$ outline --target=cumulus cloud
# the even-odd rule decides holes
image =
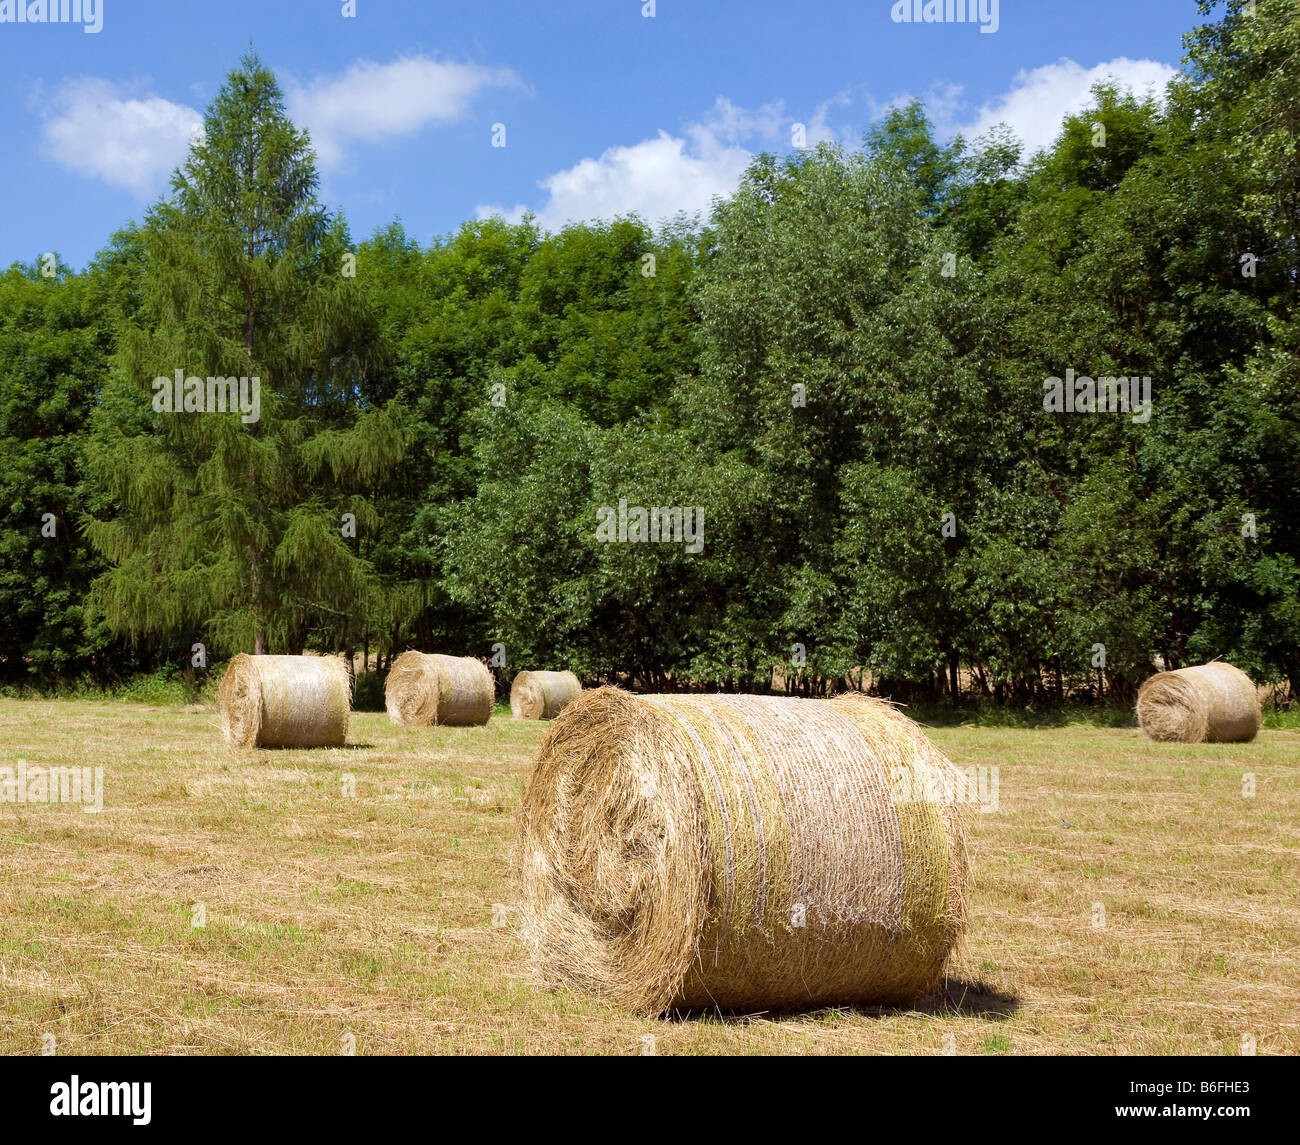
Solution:
[[[1139,95],[1150,93],[1162,98],[1166,84],[1177,74],[1174,68],[1155,60],[1120,57],[1088,69],[1068,58],[1030,70],[1021,70],[1014,79],[1010,90],[980,107],[973,116],[962,117],[959,106],[960,90],[949,85],[926,103],[936,126],[950,135],[959,131],[970,140],[978,137],[1004,121],[1024,144],[1026,156],[1041,148],[1050,147],[1058,135],[1065,117],[1085,109],[1092,102],[1091,87],[1099,81],[1113,81]]]
[[[288,85],[286,91],[287,109],[295,122],[309,130],[323,168],[342,164],[348,143],[375,142],[412,134],[429,125],[452,122],[467,115],[473,97],[486,88],[523,86],[518,76],[509,68],[437,60],[418,55],[401,57],[386,65],[360,59],[339,76],[317,78],[303,85]]]
[[[597,157],[589,157],[538,181],[545,198],[535,210],[540,226],[554,231],[569,222],[637,213],[651,223],[668,219],[680,212],[707,213],[714,198],[731,194],[754,154],[745,144],[760,146],[789,145],[791,118],[779,101],[751,111],[720,97],[702,121],[688,125],[679,136],[660,129],[655,136],[634,144],[610,147]],[[510,207],[482,204],[476,209],[479,218],[497,215],[516,222],[526,209],[522,203]]]
[[[49,109],[42,125],[41,148],[45,155],[72,171],[127,189],[142,200],[160,191],[171,171],[182,162],[202,117],[196,109],[155,96],[137,99],[105,80],[81,77],[64,83],[51,97],[42,97],[41,106]]]
[[[383,65],[360,59],[338,76],[319,77],[302,84],[286,83],[286,106],[292,120],[309,130],[322,167],[341,165],[350,144],[383,140],[413,133],[430,124],[450,122],[467,115],[472,97],[487,87],[520,86],[520,79],[509,69],[435,60],[411,55]],[[156,96],[139,97],[122,86],[97,78],[76,78],[33,102],[43,116],[41,151],[71,171],[125,188],[143,200],[161,191],[171,171],[184,160],[190,142],[203,119],[195,108]]]
[[[806,126],[806,145],[811,147],[823,142],[837,142],[850,148],[857,141],[854,129],[846,124],[834,129],[828,122],[832,108],[852,105],[852,98],[848,92],[840,92],[819,104],[815,110],[813,116]]]
[[[746,148],[724,144],[701,124],[689,127],[684,138],[660,130],[656,137],[633,145],[611,147],[596,158],[585,158],[573,166],[550,175],[539,182],[546,199],[536,211],[539,223],[547,229],[558,229],[568,222],[636,213],[651,222],[666,219],[679,212],[707,212],[715,196],[726,196],[735,188],[752,155]],[[525,208],[518,204],[510,208],[480,204],[477,216],[501,215],[516,221]]]
[[[751,111],[720,96],[708,113],[677,136],[661,129],[656,137],[633,144],[613,147],[539,180],[542,198],[534,210],[542,227],[555,230],[566,223],[635,212],[654,223],[682,211],[707,213],[713,198],[731,194],[756,150],[791,150],[791,128],[795,120],[780,100]],[[925,94],[926,109],[941,136],[960,133],[973,140],[1004,121],[1022,141],[1027,155],[1054,142],[1067,115],[1079,112],[1092,102],[1091,89],[1098,81],[1111,80],[1139,94],[1161,95],[1176,70],[1156,60],[1121,57],[1086,68],[1069,58],[1018,73],[1006,92],[973,110],[959,85],[939,82]],[[821,103],[803,123],[806,147],[833,140],[851,147],[859,144],[862,130],[828,121],[855,100],[844,91]],[[865,107],[871,121],[911,101],[907,92],[880,103],[865,92]],[[479,218],[497,215],[516,222],[529,207],[517,202],[513,205],[478,205]]]
[[[784,101],[778,100],[764,105],[753,111],[735,104],[729,98],[718,96],[714,105],[698,126],[716,140],[735,145],[745,141],[779,142],[792,118],[785,111]]]

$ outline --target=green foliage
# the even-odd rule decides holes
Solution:
[[[534,219],[472,221],[424,248],[395,222],[355,248],[355,278],[341,271],[351,247],[344,223],[319,206],[309,141],[285,119],[275,79],[252,57],[233,73],[206,117],[206,134],[142,225],[122,231],[84,276],[15,267],[0,279],[0,677],[55,682],[161,663],[158,687],[170,687],[196,638],[222,649],[378,651],[380,670],[361,674],[357,703],[378,706],[388,658],[408,646],[485,656],[500,642],[512,668],[557,667],[640,687],[790,688],[812,694],[866,679],[945,718],[1002,719],[1009,704],[1036,722],[1085,702],[1119,720],[1158,656],[1169,666],[1224,656],[1266,681],[1300,679],[1300,545],[1293,506],[1300,441],[1300,318],[1296,317],[1300,21],[1290,0],[1204,2],[1184,71],[1161,99],[1102,84],[1049,148],[1028,158],[1007,129],[941,143],[919,102],[889,113],[853,153],[826,145],[785,159],[761,155],[704,226],[683,220],[655,230],[634,216],[542,233]],[[154,413],[151,380],[184,373],[262,378],[262,416]],[[1044,409],[1044,379],[1077,375],[1151,378],[1152,414],[1065,415]],[[596,522],[618,504],[703,510],[703,550],[601,541]],[[59,523],[58,544],[41,541],[35,518],[48,509]],[[355,515],[356,538],[341,535],[341,514]]]
[[[352,707],[353,711],[384,712],[386,709],[384,685],[387,674],[372,671],[358,674],[353,686]]]
[[[79,275],[58,264],[50,277],[36,264],[12,267],[0,277],[0,678],[51,681],[90,671],[108,675],[132,671],[139,663],[132,649],[112,636],[85,598],[91,579],[104,568],[83,534],[79,517],[91,494],[84,479],[87,419],[111,353],[112,291],[95,270]]]
[[[121,330],[113,372],[97,414],[87,462],[117,511],[87,519],[88,535],[113,566],[96,581],[93,598],[117,631],[147,636],[193,630],[224,650],[300,651],[312,637],[337,645],[352,639],[380,591],[380,581],[346,529],[345,513],[355,518],[355,537],[374,532],[377,522],[368,494],[391,473],[405,450],[406,432],[401,409],[371,403],[367,378],[380,359],[375,316],[344,266],[348,235],[315,200],[316,174],[306,138],[287,121],[274,77],[251,55],[231,74],[205,118],[205,135],[173,178],[173,195],[153,208],[135,238],[144,254],[135,284],[139,307]],[[178,369],[184,377],[258,379],[261,409],[159,412],[154,379],[169,380]]]
[[[29,698],[71,700],[109,700],[137,703],[160,707],[172,707],[190,704],[214,706],[222,666],[214,665],[203,674],[189,674],[172,664],[167,664],[150,671],[141,670],[127,678],[112,682],[89,672],[73,677],[67,676],[54,680],[36,677],[22,684],[0,684],[0,696],[11,698]]]
[[[921,192],[924,211],[928,215],[935,215],[944,209],[961,163],[965,142],[959,137],[946,147],[940,147],[934,139],[932,126],[919,99],[914,99],[904,107],[892,109],[868,130],[864,139],[865,151],[871,157],[899,164],[910,180]]]

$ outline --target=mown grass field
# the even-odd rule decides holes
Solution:
[[[956,764],[999,767],[998,811],[974,816],[975,883],[972,922],[945,991],[916,1010],[868,1010],[657,1021],[630,1017],[586,998],[535,989],[514,930],[507,859],[523,778],[544,728],[496,715],[486,729],[400,729],[381,715],[355,714],[348,749],[233,754],[221,743],[215,713],[110,702],[0,700],[0,764],[103,766],[104,810],[0,803],[0,1052],[30,1055],[51,1043],[60,1054],[304,1053],[549,1053],[1238,1054],[1247,1035],[1260,1053],[1300,1054],[1300,731],[1265,730],[1253,745],[1157,746],[1127,728],[935,728],[931,735]],[[1242,794],[1245,774],[1255,775],[1255,796]]]

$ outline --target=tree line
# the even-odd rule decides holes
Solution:
[[[396,221],[360,243],[319,200],[311,139],[288,120],[275,76],[251,53],[229,75],[168,192],[79,272],[45,254],[0,275],[0,683],[47,688],[82,677],[108,682],[170,664],[192,672],[196,645],[212,663],[238,651],[343,652],[380,672],[407,646],[490,657],[503,669],[555,667],[640,688],[788,688],[814,695],[855,681],[910,699],[975,692],[1010,705],[1129,695],[1153,668],[1227,657],[1261,681],[1300,680],[1300,552],[1294,507],[1299,450],[1300,19],[1288,0],[1206,3],[1169,91],[1144,96],[1104,83],[1048,150],[1027,156],[1008,130],[942,144],[919,102],[891,112],[852,150],[829,145],[755,159],[736,190],[708,215],[652,226],[633,216],[542,232],[534,221],[477,220],[423,246]],[[257,413],[208,409],[210,379],[259,383]],[[160,411],[155,398],[174,377],[178,408]]]

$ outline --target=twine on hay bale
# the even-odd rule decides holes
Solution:
[[[936,986],[966,920],[968,865],[958,794],[963,778],[912,722],[890,705],[856,694],[829,701],[757,696],[636,696],[608,687],[583,692],[547,731],[523,798],[514,859],[522,891],[523,935],[544,985],[589,992],[638,1013],[655,1014],[670,1010],[811,1008],[819,1005],[914,1002]]]
[[[442,725],[461,726],[484,725],[490,718],[495,699],[495,688],[491,672],[482,662],[471,657],[458,657],[407,651],[398,656],[389,673],[385,688],[386,709],[392,723],[404,725]]]
[[[530,720],[553,719],[582,692],[581,685],[576,675],[568,671],[559,672],[545,671],[521,671],[514,679],[511,690],[510,703],[514,718]]]
[[[345,662],[337,657],[238,654],[229,662],[218,692],[223,737],[235,748],[342,746],[345,742],[350,718],[351,678]]]
[[[1217,662],[1158,673],[1142,684],[1137,701],[1137,715],[1140,726],[1148,737],[1158,741],[1191,743],[1208,742],[1246,742],[1254,739],[1261,725],[1262,715],[1256,687],[1247,675],[1228,663]]]

